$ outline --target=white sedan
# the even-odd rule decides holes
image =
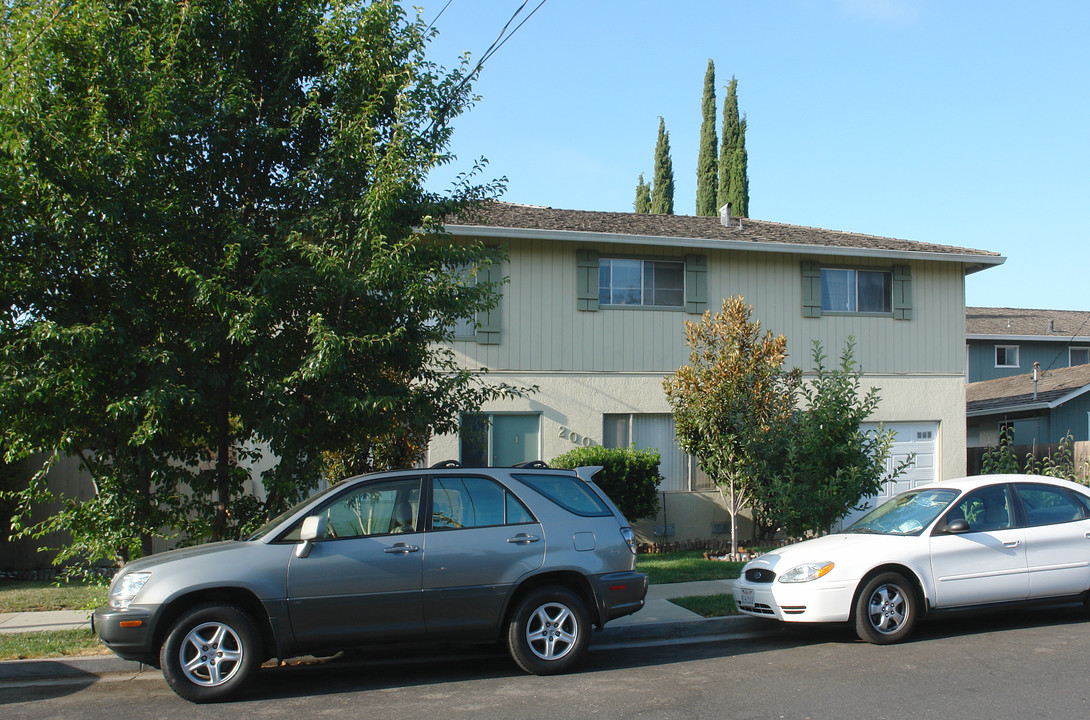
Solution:
[[[886,645],[904,640],[925,613],[935,610],[1055,598],[1090,599],[1090,489],[1071,482],[1041,476],[993,475],[940,482],[909,490],[880,505],[844,531],[781,548],[748,562],[734,586],[734,599],[741,613],[791,622],[853,622],[860,639]]]

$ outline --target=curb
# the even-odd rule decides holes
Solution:
[[[592,636],[589,650],[599,650],[643,644],[679,644],[727,639],[734,637],[766,634],[777,630],[777,624],[745,616],[726,616],[714,618],[609,626]],[[145,672],[158,673],[155,668],[138,662],[124,660],[114,655],[0,661],[0,683],[57,680],[85,680],[89,683],[109,675],[138,675]]]

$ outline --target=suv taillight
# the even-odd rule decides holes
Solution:
[[[636,547],[634,534],[630,527],[623,527],[619,529],[621,534],[627,544],[630,550],[634,554],[636,554]]]

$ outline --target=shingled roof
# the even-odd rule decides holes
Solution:
[[[500,235],[500,229],[515,230],[522,236],[533,232],[595,234],[603,236],[603,241],[623,241],[624,237],[687,241],[695,241],[704,246],[716,244],[735,248],[774,249],[766,246],[792,246],[794,250],[831,251],[836,249],[858,251],[851,254],[929,255],[934,259],[966,262],[977,265],[999,265],[1005,260],[1000,254],[988,251],[772,222],[747,218],[734,218],[728,228],[718,217],[586,211],[496,202],[489,202],[459,218],[447,221],[446,230],[459,234],[469,234],[486,229],[493,232],[479,234]]]
[[[1038,373],[1037,393],[1034,398],[1033,373],[1006,377],[967,384],[966,392],[967,406],[967,416],[984,415],[1002,411],[1011,412],[1035,408],[1054,407],[1069,399],[1090,391],[1090,365],[1080,365],[1071,367],[1054,369]]]
[[[966,307],[966,331],[969,336],[980,335],[996,338],[1005,337],[1029,337],[1066,342],[1090,340],[1090,311],[1070,311],[1034,309]]]

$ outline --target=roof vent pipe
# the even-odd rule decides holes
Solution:
[[[1038,374],[1040,370],[1040,362],[1034,362],[1033,369],[1033,379],[1034,387],[1033,400],[1036,401],[1038,396]]]
[[[731,227],[731,223],[732,219],[731,214],[731,203],[729,202],[721,207],[719,211],[721,222],[721,224],[727,227]]]

